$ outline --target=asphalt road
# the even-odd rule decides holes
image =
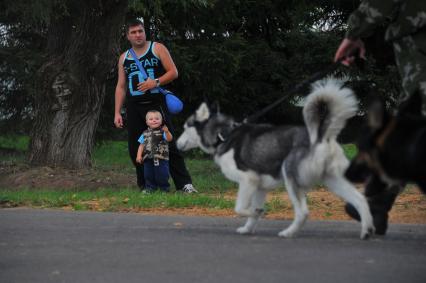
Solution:
[[[235,233],[235,229],[245,221],[240,218],[185,217],[148,216],[140,214],[81,212],[71,212],[51,210],[18,209],[0,209],[0,282],[92,282],[171,282],[175,283],[226,282],[313,282],[318,283],[349,282],[399,283],[426,282],[426,225],[392,225],[386,237],[376,237],[366,241],[359,240],[360,226],[355,222],[340,222],[308,221],[301,233],[295,239],[281,239],[276,234],[290,222],[262,220],[255,235],[243,236]]]

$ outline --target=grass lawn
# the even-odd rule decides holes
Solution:
[[[236,184],[225,179],[219,169],[210,158],[198,150],[185,155],[186,164],[199,193],[188,195],[176,192],[166,193],[142,194],[136,186],[134,169],[128,157],[127,142],[119,141],[108,141],[96,146],[94,150],[92,168],[81,170],[68,170],[44,167],[31,167],[26,164],[24,158],[28,145],[28,137],[0,137],[0,208],[23,206],[77,210],[140,212],[160,214],[174,214],[228,216],[235,216],[233,209],[237,191]],[[390,214],[390,221],[397,223],[426,223],[426,196],[420,193],[417,188],[408,187],[398,198]],[[310,211],[310,220],[348,220],[343,208],[344,203],[338,198],[319,186],[308,194],[308,204]],[[266,205],[266,218],[283,219],[292,219],[293,215],[292,207],[287,195],[282,193],[285,188],[278,188],[272,193],[268,194]],[[356,153],[356,148],[353,144],[343,145],[347,157],[352,158]],[[20,187],[9,185],[13,182],[4,182],[11,174],[13,181],[20,180]],[[51,186],[44,187],[47,181]],[[37,183],[40,179],[45,182]]]
[[[229,194],[236,195],[236,184],[226,179],[211,159],[201,151],[197,150],[189,153],[185,160],[192,177],[194,184],[201,194],[189,195],[177,193],[156,193],[148,195],[141,194],[138,188],[128,184],[112,187],[84,188],[85,187],[72,188],[59,186],[51,188],[23,186],[18,189],[4,187],[0,189],[0,202],[9,206],[63,207],[79,210],[84,209],[92,209],[109,211],[130,210],[138,208],[152,208],[156,207],[167,208],[177,208],[200,207],[212,209],[231,209],[235,201],[225,195]],[[134,169],[129,159],[127,149],[127,141],[106,141],[96,146],[93,155],[93,166],[87,175],[92,178],[106,178],[105,174],[113,178],[113,173],[128,176],[128,180],[134,179]],[[2,137],[0,139],[0,149],[7,154],[1,155],[0,162],[4,164],[25,164],[24,157],[28,146],[29,138],[24,136]],[[266,204],[271,211],[290,206],[279,199],[273,198]],[[346,145],[345,150],[349,156],[353,156],[357,150],[354,145]],[[52,178],[61,178],[59,173]],[[44,171],[38,175],[51,173]],[[82,176],[86,173],[77,173]],[[282,191],[283,187],[278,189]]]
[[[87,178],[101,179],[110,177],[121,176],[124,180],[122,186],[109,187],[100,185],[97,189],[80,187],[63,189],[59,184],[57,188],[49,188],[24,186],[18,189],[5,187],[0,188],[0,205],[7,206],[28,206],[57,208],[66,207],[77,210],[86,209],[92,209],[109,211],[130,210],[137,208],[151,208],[156,207],[169,208],[200,207],[216,209],[229,209],[233,207],[233,201],[224,199],[223,192],[236,189],[235,184],[225,179],[216,165],[205,155],[200,152],[191,152],[186,160],[187,167],[191,174],[194,184],[201,193],[196,195],[187,195],[179,193],[156,193],[148,195],[141,194],[139,189],[130,183],[135,179],[134,167],[129,159],[126,141],[106,141],[96,146],[93,155],[93,167],[87,171]],[[0,137],[0,148],[1,152],[0,163],[7,166],[12,166],[25,164],[25,153],[28,147],[29,137],[18,136],[20,137]],[[64,174],[56,174],[54,169],[51,174],[54,179],[62,178],[66,181]],[[50,174],[44,167],[39,170],[38,175]],[[86,175],[78,170],[76,178]],[[171,191],[176,189],[171,181]]]
[[[211,209],[231,209],[234,204],[234,199],[230,198],[229,193],[234,197],[237,189],[236,184],[226,179],[211,159],[200,151],[190,152],[185,158],[188,169],[191,174],[194,184],[200,193],[193,195],[187,195],[180,193],[156,193],[148,195],[142,194],[136,186],[129,185],[134,178],[134,169],[128,157],[127,142],[123,141],[107,141],[96,146],[93,156],[93,167],[87,172],[88,178],[109,178],[104,175],[114,176],[121,175],[125,176],[124,181],[129,180],[128,184],[116,187],[100,186],[96,189],[83,187],[63,189],[60,185],[56,188],[30,187],[13,188],[0,187],[0,203],[4,206],[26,206],[62,208],[64,207],[76,210],[87,209],[93,209],[105,211],[111,211],[132,210],[140,208],[178,208],[201,207]],[[28,137],[0,137],[0,149],[8,153],[1,156],[0,160],[1,164],[23,164],[25,152],[28,146]],[[275,197],[268,200],[267,207],[270,211],[279,210],[290,205]],[[66,181],[64,174],[48,173],[51,171],[39,171],[38,175],[51,174],[53,179],[62,178]],[[349,156],[353,156],[357,149],[352,145],[345,145],[345,150]],[[87,173],[73,173],[79,176]],[[284,188],[278,188],[280,192]]]

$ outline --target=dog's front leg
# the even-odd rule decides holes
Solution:
[[[253,211],[253,215],[248,217],[248,218],[244,226],[237,228],[237,232],[241,234],[245,234],[254,233],[255,231],[256,224],[258,220],[264,213],[264,204],[266,195],[266,191],[257,189],[254,193],[252,198],[251,205],[251,209],[249,210]]]
[[[254,211],[250,209],[252,199],[253,195],[257,188],[256,184],[257,183],[252,180],[248,179],[250,180],[242,180],[239,184],[239,188],[236,201],[235,212],[240,216],[245,216],[247,217],[254,216]]]
[[[258,182],[249,177],[240,180],[235,209],[235,212],[240,216],[250,217],[249,218],[246,224],[249,224],[248,226],[253,226],[254,224],[249,225],[253,221],[249,219],[256,216],[255,210],[251,206],[253,196],[258,186]],[[237,232],[241,234],[252,233],[251,229],[245,229],[246,225],[237,229]]]

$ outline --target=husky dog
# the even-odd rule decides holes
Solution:
[[[249,217],[245,225],[237,229],[238,234],[254,233],[256,222],[263,213],[266,193],[284,181],[285,186],[295,211],[295,217],[291,225],[277,235],[284,237],[292,237],[298,232],[308,217],[308,210],[305,193],[315,184],[322,183],[328,186],[330,190],[355,207],[361,216],[361,238],[366,239],[374,230],[371,215],[365,198],[342,176],[348,165],[348,161],[336,139],[348,119],[356,114],[357,102],[351,90],[342,86],[342,82],[332,79],[327,79],[314,84],[312,92],[307,98],[303,111],[306,127],[288,126],[275,126],[264,124],[238,124],[230,117],[218,112],[212,112],[206,104],[202,103],[193,115],[188,118],[184,126],[184,131],[177,141],[177,147],[184,151],[197,147],[212,155],[226,177],[239,184],[235,210],[238,215]]]

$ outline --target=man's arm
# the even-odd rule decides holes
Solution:
[[[123,120],[121,114],[121,109],[124,103],[127,89],[127,86],[125,76],[124,68],[122,63],[125,55],[124,52],[120,57],[118,61],[118,79],[115,92],[115,106],[114,119],[114,123],[117,128],[122,128],[123,126]]]
[[[166,72],[158,78],[160,85],[165,85],[175,80],[178,76],[178,71],[172,58],[167,48],[163,44],[156,42],[154,46],[154,50],[155,54],[159,57]],[[146,91],[157,87],[157,82],[149,77],[145,82],[138,83],[138,90],[142,91]]]
[[[347,22],[348,26],[345,38],[341,43],[335,55],[334,62],[341,60],[341,63],[348,66],[352,64],[355,59],[354,54],[358,53],[361,58],[365,58],[366,51],[363,42],[360,38],[367,37],[373,33],[376,27],[382,23],[391,16],[395,5],[394,1],[374,0],[364,0],[357,9],[350,16]]]
[[[395,7],[395,1],[389,0],[363,0],[360,5],[350,16],[347,23],[348,27],[346,34],[346,38],[352,40],[356,40],[360,38],[364,38],[370,36],[374,31],[376,27],[382,23],[388,18],[390,18]]]
[[[164,45],[160,43],[156,43],[155,46],[155,53],[159,56],[166,73],[162,75],[162,76],[158,78],[160,81],[160,85],[164,85],[169,83],[176,79],[178,76],[178,71],[172,58],[168,50]]]

